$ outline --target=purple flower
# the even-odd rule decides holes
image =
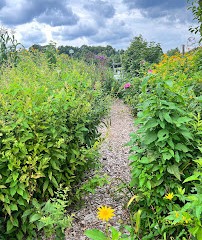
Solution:
[[[149,69],[148,72],[149,73],[153,73],[153,70]]]

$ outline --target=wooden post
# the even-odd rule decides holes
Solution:
[[[185,52],[185,45],[183,43],[182,48],[182,53],[184,56]]]

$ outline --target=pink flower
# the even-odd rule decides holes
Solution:
[[[130,85],[132,84],[129,83],[125,84],[124,89],[125,89],[129,87],[130,87]]]
[[[152,73],[154,72],[150,69],[149,68],[148,73]]]

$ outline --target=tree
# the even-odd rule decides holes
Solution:
[[[168,56],[172,56],[176,54],[176,53],[180,53],[180,51],[178,47],[176,47],[176,48],[168,50],[167,53]]]
[[[158,63],[163,53],[162,49],[160,45],[161,44],[157,44],[154,42],[148,42],[140,35],[141,36],[134,37],[128,49],[124,52],[122,63],[123,61],[123,67],[125,71],[131,75],[138,75],[139,69],[140,69],[141,61],[144,60],[150,63]]]
[[[197,20],[198,24],[199,24],[198,26],[194,28],[195,27],[191,27],[189,28],[190,32],[194,32],[195,34],[199,32],[200,36],[200,41],[198,42],[201,42],[202,40],[202,0],[187,0],[188,5],[188,9],[191,9],[194,17],[193,20]]]

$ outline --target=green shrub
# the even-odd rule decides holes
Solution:
[[[201,196],[202,188],[202,159],[200,158],[197,160],[195,160],[198,166],[193,175],[185,179],[184,182],[191,182],[192,184],[192,193],[186,194],[185,193],[185,189],[179,188],[178,190],[178,194],[176,194],[180,201],[182,201],[184,205],[176,211],[170,212],[168,217],[166,217],[166,219],[169,223],[182,225],[183,226],[185,225],[189,232],[190,236],[198,237],[196,239],[200,240],[202,235],[201,217],[202,211],[202,200]]]
[[[54,197],[54,193],[61,183],[70,189],[66,205],[70,205],[75,199],[76,186],[80,182],[85,171],[93,167],[98,155],[97,151],[98,147],[97,140],[99,136],[97,129],[102,117],[107,113],[107,99],[102,98],[102,91],[99,82],[94,81],[92,71],[87,65],[82,62],[71,62],[66,59],[57,57],[57,63],[54,68],[50,68],[42,55],[42,60],[34,61],[35,57],[25,52],[21,53],[22,61],[14,68],[9,68],[5,67],[1,79],[0,102],[0,199],[0,221],[3,221],[3,229],[0,228],[0,234],[9,239],[32,239],[37,236],[38,220],[37,213],[32,210],[36,201],[41,205],[51,197]]]
[[[199,156],[199,152],[198,148],[200,140],[201,134],[196,134],[192,124],[194,120],[186,106],[187,100],[177,92],[176,93],[172,80],[164,81],[156,76],[151,87],[151,85],[147,88],[148,82],[152,76],[148,76],[143,79],[142,84],[142,103],[139,104],[139,109],[138,118],[134,123],[140,125],[137,133],[131,133],[131,140],[129,144],[131,147],[131,152],[136,152],[128,158],[131,160],[132,172],[132,179],[131,184],[134,194],[138,196],[138,200],[133,207],[133,211],[137,212],[140,208],[142,211],[142,239],[152,239],[156,236],[161,236],[165,233],[170,237],[175,236],[177,240],[181,236],[186,235],[186,231],[180,225],[172,226],[164,221],[164,217],[167,216],[168,212],[177,210],[183,204],[177,201],[173,202],[172,197],[169,199],[164,198],[169,194],[171,195],[176,193],[176,189],[183,188],[188,192],[192,189],[189,182],[183,183],[183,180],[193,174],[197,164],[193,160]]]

